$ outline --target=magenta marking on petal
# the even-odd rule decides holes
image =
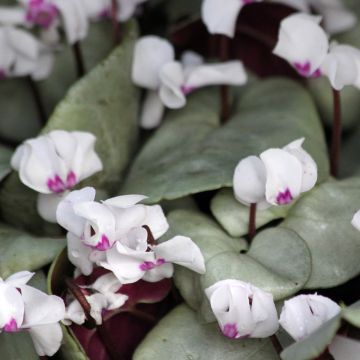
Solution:
[[[160,258],[156,260],[156,266],[160,266],[166,263],[166,260],[164,258]]]
[[[241,0],[244,5],[247,5],[255,2],[255,0]]]
[[[53,178],[49,178],[47,182],[47,187],[48,185],[49,190],[55,193],[59,193],[63,192],[66,188],[64,183],[60,177],[59,175],[55,175]]]
[[[111,17],[111,9],[109,8],[105,8],[99,13],[98,18],[101,19],[107,19]]]
[[[317,78],[322,76],[321,70],[319,69],[318,69],[310,76],[313,78]]]
[[[279,192],[278,197],[277,195],[276,202],[280,205],[285,205],[290,203],[293,199],[293,197],[289,189],[288,188],[283,192]]]
[[[110,248],[110,244],[109,240],[106,235],[102,235],[101,240],[97,245],[93,247],[95,249],[101,251],[105,251],[109,249]]]
[[[73,187],[75,186],[77,182],[76,175],[73,171],[70,171],[67,176],[66,185],[68,189]]]
[[[308,61],[304,63],[296,62],[295,61],[294,66],[298,73],[303,76],[306,77],[307,77],[311,75],[311,65],[309,61]]]
[[[4,326],[4,331],[7,332],[14,332],[18,331],[18,326],[16,320],[14,318],[10,318],[12,319]]]
[[[237,337],[238,336],[238,332],[237,327],[235,323],[228,323],[223,327],[222,331],[223,335],[229,338],[233,339]]]
[[[45,1],[46,0],[29,0],[26,16],[26,20],[31,23],[39,26],[45,28],[49,28],[58,16],[58,11],[55,5]]]
[[[194,87],[182,85],[180,89],[181,89],[182,93],[185,95],[187,95],[194,91],[196,88]]]

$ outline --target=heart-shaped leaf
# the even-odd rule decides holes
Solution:
[[[211,210],[216,219],[231,236],[237,237],[242,236],[248,233],[249,211],[249,207],[242,204],[236,200],[232,189],[221,189],[214,197],[211,202]],[[285,218],[294,202],[292,204],[285,206],[273,206],[265,210],[261,210],[257,209],[256,216],[256,229],[274,220]]]
[[[52,261],[54,257],[58,254],[65,245],[64,239],[60,238],[38,237],[29,234],[12,228],[4,224],[0,224],[0,277],[6,277],[17,271],[26,270],[30,271],[38,269]]]
[[[292,209],[282,225],[285,228],[295,231],[307,244],[311,252],[312,266],[311,275],[305,288],[324,288],[338,286],[360,273],[360,234],[351,224],[351,219],[360,206],[360,178],[352,178],[342,181],[331,181],[323,184],[303,196]]]
[[[352,176],[359,175],[360,171],[359,155],[360,149],[360,144],[359,140],[360,134],[360,127],[358,126],[356,130],[352,133],[349,136],[344,143],[342,147],[341,158],[340,165],[341,175],[347,177]]]
[[[276,360],[278,357],[269,340],[263,339],[231,340],[221,335],[217,324],[200,324],[197,314],[185,305],[180,305],[165,317],[147,336],[137,349],[133,358],[135,360],[146,360],[151,359],[166,360],[171,358],[173,360],[194,359],[231,360]]]
[[[233,170],[240,159],[252,154],[258,154],[270,147],[282,147],[291,141],[301,137],[306,137],[305,147],[315,159],[319,167],[319,181],[325,180],[328,175],[328,164],[326,148],[323,133],[315,107],[308,93],[299,85],[289,80],[281,79],[269,79],[250,85],[241,98],[233,116],[223,127],[218,128],[218,116],[217,111],[218,96],[216,92],[202,91],[189,97],[188,105],[183,109],[170,112],[165,123],[146,144],[135,161],[122,189],[122,193],[142,193],[149,196],[149,202],[157,202],[163,199],[175,199],[190,194],[232,186]]]
[[[48,132],[55,129],[62,129],[70,131],[77,130],[91,132],[97,136],[96,149],[104,164],[104,170],[80,185],[90,185],[106,191],[112,192],[122,179],[122,175],[134,147],[138,131],[137,122],[138,91],[133,84],[130,77],[134,43],[137,37],[137,28],[135,23],[131,22],[126,28],[126,33],[122,43],[103,63],[99,65],[71,88],[65,98],[58,106],[43,131]],[[36,209],[36,202],[37,194],[20,183],[16,172],[3,182],[3,186],[0,190],[0,208],[3,218],[8,222],[39,233],[55,233],[38,215]]]
[[[281,299],[295,293],[302,288],[309,278],[311,270],[311,261],[310,254],[305,242],[293,231],[277,228],[266,230],[255,237],[247,253],[240,254],[240,250],[246,249],[243,240],[231,238],[227,235],[213,222],[204,215],[193,211],[177,210],[169,214],[168,218],[170,225],[170,235],[180,234],[191,237],[201,250],[204,256],[206,264],[206,272],[203,276],[177,266],[174,277],[175,282],[185,300],[192,308],[197,309],[201,306],[204,318],[208,321],[214,320],[203,290],[220,280],[229,279],[237,279],[251,283],[273,294],[275,299]]]

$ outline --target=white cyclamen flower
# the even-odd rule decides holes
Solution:
[[[288,332],[291,337],[297,341],[304,339],[320,327],[321,325],[335,316],[340,312],[340,307],[330,299],[326,297],[314,294],[315,295],[299,295],[289,300],[285,301],[284,305],[282,309],[279,322],[284,329]]]
[[[321,75],[320,68],[328,51],[329,45],[328,38],[325,32],[320,26],[321,17],[301,13],[297,13],[286,18],[281,22],[277,44],[273,51],[273,53],[281,57],[290,63],[297,71],[301,75],[305,77],[315,77]]]
[[[354,214],[356,215],[354,215],[352,220],[351,223],[356,229],[360,231],[360,209],[359,211]]]
[[[121,284],[118,280],[112,273],[108,273],[99,277],[92,285],[80,288],[85,292],[85,296],[91,307],[90,314],[98,325],[102,324],[102,315],[104,310],[108,310],[108,311],[117,309],[123,306],[127,300],[128,296],[116,292],[121,288]],[[65,319],[63,321],[65,325],[70,325],[72,322],[80,325],[84,323],[86,319],[83,309],[77,300],[73,300],[66,309]]]
[[[0,314],[0,331],[11,332],[22,330],[28,331],[33,341],[36,352],[40,356],[52,356],[59,348],[61,344],[63,334],[59,322],[64,318],[65,312],[65,307],[62,299],[53,295],[48,295],[26,284],[34,274],[26,271],[22,271],[14,274],[5,280],[0,279],[0,301],[1,305]]]
[[[202,19],[206,26],[208,30],[212,34],[221,34],[226,35],[230,37],[234,37],[235,33],[236,23],[238,16],[241,10],[245,5],[253,3],[263,1],[261,0],[203,0],[202,5]]]
[[[175,58],[173,46],[167,41],[155,36],[145,36],[138,41],[135,47],[132,74],[133,82],[137,85],[143,87],[148,90],[144,103],[140,121],[143,128],[153,128],[159,125],[164,111],[165,106],[173,109],[185,106],[186,102],[186,96],[193,91],[201,87],[211,85],[242,85],[247,81],[247,77],[241,61],[231,61],[219,64],[214,64],[204,65],[201,57],[193,53],[185,53],[181,62],[175,61]]]
[[[47,134],[31,139],[27,140],[17,148],[11,160],[11,166],[19,172],[20,180],[28,187],[40,193],[38,197],[38,211],[43,218],[49,221],[56,222],[56,208],[66,192],[84,179],[89,177],[97,172],[102,170],[102,163],[94,148],[96,139],[91,133],[75,131],[71,132],[60,130],[56,130]]]
[[[205,293],[210,302],[211,308],[218,322],[222,332],[226,337],[233,338],[264,338],[273,335],[278,329],[278,319],[276,310],[272,295],[248,283],[242,281],[229,279],[218,282],[206,289]]]
[[[282,149],[269,149],[260,154],[260,157],[254,156],[250,156],[240,161],[235,170],[233,179],[234,193],[237,200],[246,205],[257,203],[260,209],[264,209],[271,205],[284,205],[288,204],[302,193],[307,191],[315,186],[317,179],[317,168],[316,164],[312,158],[302,147],[305,138],[301,138],[290,143]]]
[[[35,80],[41,80],[47,77],[51,71],[53,64],[53,54],[47,50],[45,46],[30,33],[24,30],[9,26],[0,26],[0,79],[7,77],[30,76]]]
[[[177,236],[158,245],[149,245],[147,241],[148,235],[147,231],[143,228],[135,228],[130,232],[110,250],[106,252],[106,261],[100,262],[101,266],[113,272],[122,284],[133,283],[141,279],[151,282],[156,282],[166,278],[172,277],[174,269],[173,264],[181,265],[201,274],[205,273],[205,268],[204,259],[199,248],[190,238],[182,236]]]
[[[161,207],[158,205],[149,206],[138,203],[147,197],[140,195],[125,195],[112,198],[100,203],[94,201],[95,195],[95,189],[88,187],[81,190],[72,192],[61,201],[57,209],[57,222],[69,232],[67,236],[68,242],[68,255],[71,262],[80,269],[83,274],[87,275],[91,273],[93,264],[105,260],[105,256],[104,252],[112,247],[116,241],[120,241],[128,236],[133,229],[147,225],[152,232],[155,239],[159,238],[167,231],[169,226]]]

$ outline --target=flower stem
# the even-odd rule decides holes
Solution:
[[[78,42],[74,43],[72,47],[76,65],[76,69],[78,78],[80,78],[84,76],[85,72],[85,68],[82,50],[81,47],[79,40]]]
[[[40,120],[42,125],[44,126],[47,122],[47,118],[45,109],[40,92],[35,81],[29,76],[27,79],[35,102]]]
[[[119,44],[120,40],[120,32],[119,23],[117,19],[117,14],[119,10],[119,4],[117,0],[112,0],[111,3],[111,18],[113,30],[113,36],[115,45]]]
[[[229,92],[229,88],[226,84],[220,87],[220,89],[221,109],[220,118],[222,124],[226,123],[230,115],[230,109]],[[229,58],[229,49],[230,41],[228,37],[224,36],[222,36],[220,40],[220,57],[221,61],[227,61]]]
[[[141,226],[147,231],[147,241],[148,245],[152,246],[156,245],[156,241],[153,235],[151,230],[148,225],[143,225],[145,226]]]
[[[337,177],[339,169],[339,163],[341,144],[342,129],[341,114],[341,104],[340,91],[332,89],[333,95],[333,124],[331,145],[330,162],[330,170],[332,176]]]
[[[283,350],[283,348],[275,334],[271,336],[270,335],[270,339],[274,348],[279,355]]]
[[[256,215],[257,205],[256,203],[252,203],[251,205],[250,203],[249,215],[248,234],[250,240],[251,240],[255,237],[256,233]]]

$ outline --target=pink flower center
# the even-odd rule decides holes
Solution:
[[[181,92],[185,95],[187,95],[194,91],[196,88],[194,87],[182,85],[181,88]]]
[[[54,4],[49,3],[44,0],[30,0],[27,11],[26,16],[26,20],[32,24],[40,26],[46,28],[50,27],[53,22],[58,16],[58,11]]]
[[[289,189],[288,188],[283,192],[279,192],[278,197],[277,195],[276,202],[280,205],[285,205],[290,203],[293,199],[292,195]]]
[[[92,247],[93,248],[100,251],[105,251],[109,249],[111,247],[110,244],[108,237],[106,235],[102,235],[101,240],[96,246]]]
[[[308,61],[304,63],[296,62],[293,64],[298,73],[302,76],[307,77],[317,78],[317,77],[321,76],[321,72],[320,69],[318,69],[313,72],[311,72],[311,65],[309,61]]]
[[[14,332],[18,331],[18,326],[16,320],[14,318],[10,318],[12,319],[4,326],[4,331],[7,332]]]
[[[238,336],[238,331],[235,323],[228,323],[223,327],[222,331],[223,335],[229,338],[234,339]]]
[[[148,271],[154,269],[154,268],[162,265],[166,263],[165,259],[161,258],[159,259],[157,259],[156,262],[148,261],[146,261],[141,264],[140,265],[140,269],[143,271]]]
[[[76,185],[77,181],[75,173],[71,170],[68,174],[65,182],[61,179],[59,175],[56,174],[53,178],[49,178],[47,181],[47,185],[50,191],[54,193],[61,193],[68,189],[70,189]]]

